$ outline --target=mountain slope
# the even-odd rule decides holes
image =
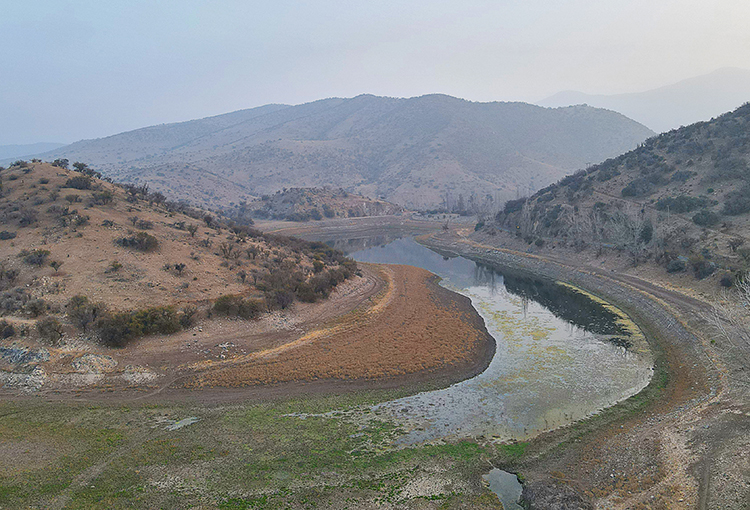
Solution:
[[[296,106],[271,105],[190,122],[150,127],[102,139],[82,141],[43,155],[47,160],[61,157],[86,162],[119,181],[144,182],[174,198],[183,198],[205,206],[227,205],[289,187],[339,187],[414,207],[433,207],[462,195],[492,196],[499,201],[517,196],[517,190],[537,189],[580,167],[633,148],[653,132],[617,113],[582,106],[558,109],[548,109],[522,103],[475,103],[441,95],[402,99],[364,95],[349,99],[327,99]]]
[[[593,247],[599,254],[609,249],[629,253],[636,264],[650,259],[663,265],[671,272],[693,271],[701,280],[721,268],[744,275],[750,266],[750,197],[750,103],[708,122],[698,123],[651,138],[635,150],[573,174],[525,199],[508,201],[494,224],[486,226],[486,231],[496,229],[509,230],[528,243],[536,242],[539,247],[551,244],[582,250]]]
[[[750,100],[750,70],[731,68],[724,68],[709,74],[684,80],[674,84],[639,93],[611,95],[596,95],[573,91],[564,91],[538,102],[540,106],[555,107],[583,104],[617,111],[649,127],[657,132],[663,132],[716,116],[739,106]]]

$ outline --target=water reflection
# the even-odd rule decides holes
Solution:
[[[504,271],[500,272],[461,257],[449,258],[425,248],[407,237],[378,247],[354,252],[350,255],[358,261],[405,264],[424,268],[442,277],[441,284],[470,298],[497,343],[496,354],[487,370],[478,376],[445,389],[423,393],[375,406],[376,411],[402,423],[409,432],[401,439],[406,444],[450,437],[493,436],[499,439],[522,439],[585,417],[638,392],[648,383],[652,374],[652,360],[646,348],[631,349],[622,340],[627,333],[616,321],[617,315],[583,295],[550,282]]]

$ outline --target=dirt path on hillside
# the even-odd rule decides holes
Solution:
[[[661,396],[646,406],[580,435],[575,427],[550,433],[537,440],[538,455],[513,469],[521,469],[530,484],[540,484],[553,491],[561,485],[572,487],[585,499],[591,500],[596,509],[629,509],[750,508],[750,452],[747,432],[750,428],[750,411],[747,388],[738,383],[728,366],[735,362],[711,342],[713,338],[702,319],[710,304],[637,277],[577,264],[575,260],[555,260],[476,243],[468,238],[468,232],[453,231],[422,239],[426,245],[500,267],[509,267],[576,284],[623,308],[646,332],[669,378]]]

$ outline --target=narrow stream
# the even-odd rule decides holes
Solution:
[[[461,257],[447,258],[420,245],[410,237],[349,253],[352,258],[364,262],[406,264],[424,268],[442,277],[441,285],[469,298],[497,343],[496,353],[488,368],[480,375],[440,390],[426,392],[377,405],[375,411],[401,424],[407,432],[398,440],[403,444],[414,444],[442,439],[484,436],[499,441],[522,440],[589,416],[637,393],[647,385],[653,373],[652,357],[640,332],[622,313],[586,294],[556,283],[500,272]]]

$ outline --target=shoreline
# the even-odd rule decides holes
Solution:
[[[419,243],[443,253],[462,256],[480,263],[573,284],[622,309],[645,334],[654,356],[655,367],[653,379],[640,393],[589,418],[560,429],[547,432],[531,440],[527,456],[499,466],[504,469],[523,473],[530,495],[566,494],[572,489],[581,502],[599,501],[603,498],[629,498],[623,492],[660,497],[668,481],[672,498],[679,494],[680,504],[669,508],[705,508],[696,504],[707,499],[705,485],[684,472],[693,470],[682,451],[669,451],[665,435],[676,441],[685,432],[668,430],[676,427],[685,428],[684,420],[694,420],[718,399],[723,390],[719,371],[705,353],[702,343],[685,322],[685,307],[695,308],[704,304],[664,289],[654,292],[647,281],[639,286],[631,277],[619,279],[614,275],[497,247],[479,245],[452,232],[418,238]],[[653,451],[633,451],[639,441],[654,442]],[[621,469],[619,484],[612,486],[611,469]],[[631,465],[624,468],[625,457]],[[603,466],[612,466],[608,472]]]
[[[368,342],[381,344],[401,335],[403,320],[418,319],[424,312],[434,316],[422,318],[420,324],[436,331],[439,342],[430,342],[430,335],[422,334],[421,328],[412,328],[402,339],[406,353],[412,353],[416,360],[409,366],[402,367],[382,353],[370,351],[361,364],[348,367],[349,374],[364,370],[359,377],[321,377],[316,375],[325,369],[331,374],[331,358],[323,358],[320,367],[308,363],[309,374],[292,380],[262,381],[250,369],[253,363],[244,361],[242,356],[221,361],[204,361],[172,369],[157,386],[119,387],[88,386],[65,389],[44,388],[34,393],[20,394],[8,389],[0,391],[0,398],[7,400],[43,399],[53,401],[112,403],[135,402],[152,403],[156,402],[235,403],[293,398],[301,396],[334,395],[380,390],[399,390],[410,393],[442,388],[477,375],[486,369],[495,354],[495,339],[487,332],[483,320],[471,304],[470,299],[440,286],[438,277],[426,271],[408,266],[395,266],[396,278],[386,276],[383,271],[395,271],[374,264],[367,271],[369,278],[379,280],[380,285],[354,308],[315,324],[300,337],[245,356],[263,363],[267,360],[277,361],[287,355],[286,364],[276,371],[285,371],[307,363],[307,357],[297,353],[303,351],[313,356],[332,347],[350,353],[366,348]],[[398,302],[384,302],[383,292],[390,277],[391,290]],[[454,351],[437,348],[449,346],[451,334],[462,342]],[[391,372],[389,376],[375,376],[369,363]],[[212,379],[218,372],[239,372],[238,377]],[[399,356],[399,345],[390,345],[390,356]],[[201,377],[208,378],[209,384],[189,384]],[[410,356],[401,351],[401,362],[408,363]],[[129,349],[137,349],[140,342],[158,341],[143,339]],[[366,338],[359,346],[355,343],[360,337]],[[426,369],[418,369],[418,363],[423,363]],[[436,316],[440,320],[432,325]]]

